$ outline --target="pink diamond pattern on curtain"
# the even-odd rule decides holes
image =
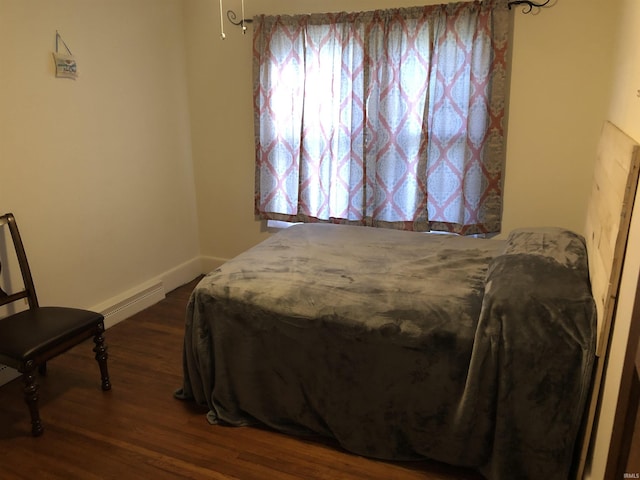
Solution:
[[[465,234],[499,231],[502,211],[502,172],[504,161],[504,107],[509,11],[504,0],[491,0],[370,12],[257,17],[254,30],[254,97],[256,144],[256,213],[263,218],[293,221],[326,221],[418,230],[442,230]]]
[[[373,224],[428,231],[426,212],[426,187],[423,174],[426,170],[424,116],[428,90],[428,76],[430,69],[430,36],[429,9],[413,9],[374,12],[370,23],[368,49],[370,79],[368,87],[367,133],[370,140],[366,146],[367,182],[371,196],[368,201]]]

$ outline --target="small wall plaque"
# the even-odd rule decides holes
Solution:
[[[56,30],[56,51],[53,53],[56,71],[56,77],[61,78],[69,78],[76,79],[78,75],[77,64],[75,58],[66,44],[58,32]],[[59,52],[59,41],[61,41],[65,48],[67,53]]]

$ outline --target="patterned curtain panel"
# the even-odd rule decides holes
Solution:
[[[502,177],[505,155],[505,99],[509,33],[511,17],[505,0],[491,0],[369,12],[256,17],[254,25],[254,97],[256,152],[256,212],[261,218],[300,222],[326,221],[424,231],[436,230],[467,234],[499,232],[502,212]]]

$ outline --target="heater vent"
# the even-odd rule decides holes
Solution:
[[[5,365],[0,364],[0,386],[5,384],[20,376],[20,373],[16,370],[12,368]]]

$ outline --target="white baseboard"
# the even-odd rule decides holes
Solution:
[[[102,313],[105,317],[105,328],[109,328],[123,320],[151,306],[165,298],[166,293],[187,283],[203,273],[202,268],[202,257],[196,257],[141,284],[103,302],[89,309]]]
[[[165,292],[163,284],[157,281],[151,281],[129,290],[117,296],[110,299],[95,307],[90,309],[104,314],[105,319],[105,328],[109,328],[123,320],[151,306],[165,298]]]
[[[228,260],[217,257],[207,257],[203,256],[201,258],[202,270],[205,274],[210,272],[216,269]]]
[[[157,279],[162,282],[165,288],[165,292],[169,292],[191,281],[205,272],[202,268],[202,257],[198,256],[160,275]]]

